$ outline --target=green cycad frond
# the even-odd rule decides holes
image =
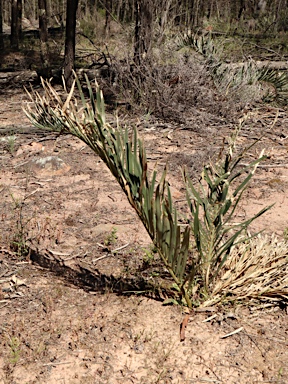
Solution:
[[[64,133],[69,133],[81,139],[100,156],[118,182],[125,193],[130,203],[137,213],[158,250],[159,254],[174,280],[183,294],[188,305],[191,306],[190,298],[183,288],[185,281],[187,260],[189,247],[190,229],[188,225],[182,230],[178,223],[177,212],[174,208],[169,186],[166,180],[166,168],[161,176],[159,182],[155,181],[158,177],[155,170],[149,178],[146,154],[142,141],[138,138],[136,129],[130,136],[127,128],[123,129],[115,129],[105,121],[105,116],[103,95],[96,85],[96,98],[88,79],[86,77],[86,83],[89,95],[89,101],[87,101],[78,79],[75,80],[70,92],[63,102],[48,81],[42,81],[46,96],[42,97],[36,93],[30,94],[32,100],[34,99],[34,109],[28,108],[25,112],[29,119],[39,128]],[[77,87],[81,102],[81,107],[75,95],[75,84]]]
[[[268,67],[265,68],[259,71],[258,81],[262,81],[270,84],[273,86],[275,91],[275,95],[268,94],[266,98],[270,98],[274,99],[280,103],[286,105],[288,102],[288,77],[287,73],[283,72],[281,72],[278,70],[272,69]]]
[[[233,224],[233,219],[238,205],[249,182],[253,176],[258,165],[264,158],[263,153],[254,161],[247,166],[237,171],[235,169],[240,159],[243,157],[245,150],[234,160],[233,155],[235,142],[237,138],[237,131],[224,159],[214,165],[206,166],[203,171],[202,176],[202,180],[196,188],[184,172],[184,179],[186,183],[186,195],[192,218],[192,226],[195,239],[195,244],[201,259],[197,266],[203,281],[204,295],[209,297],[216,281],[231,252],[233,246],[242,242],[247,241],[248,237],[243,236],[251,222],[266,212],[271,206],[266,207],[261,210],[253,217],[245,221]],[[241,182],[234,185],[236,180],[242,176]]]
[[[239,88],[252,85],[257,86],[259,89],[256,88],[254,93],[259,95],[260,89],[263,82],[270,84],[273,88],[273,92],[267,91],[262,98],[263,100],[279,102],[281,104],[287,105],[288,101],[288,76],[286,72],[280,71],[269,67],[269,65],[265,67],[257,67],[256,63],[252,60],[242,63],[227,64],[221,61],[221,43],[216,45],[210,35],[204,36],[199,36],[190,34],[180,38],[180,47],[185,46],[190,46],[203,56],[205,58],[206,66],[213,79],[214,83],[220,91],[227,94],[239,90]]]

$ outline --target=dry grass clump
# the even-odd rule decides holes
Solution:
[[[128,58],[124,60],[112,59],[111,70],[115,75],[109,87],[111,92],[115,94],[115,98],[122,100],[132,110],[146,112],[162,119],[175,121],[179,123],[186,123],[192,115],[197,115],[197,119],[206,119],[203,123],[205,124],[209,115],[213,115],[216,119],[225,116],[231,115],[236,106],[229,105],[219,93],[215,87],[202,57],[194,52],[186,52],[182,50],[177,53],[176,48],[168,52],[164,52],[160,58],[157,51],[153,52],[149,58],[144,60],[139,67]],[[164,56],[168,58],[164,63]]]
[[[285,241],[280,241],[275,235],[269,236],[259,235],[246,242],[240,244],[232,249],[230,256],[225,265],[225,270],[223,274],[216,283],[210,300],[205,304],[210,305],[220,301],[244,301],[249,299],[266,300],[277,302],[288,300],[288,243]]]

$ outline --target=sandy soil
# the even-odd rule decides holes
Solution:
[[[45,383],[144,383],[280,383],[288,383],[288,328],[286,308],[245,306],[210,308],[206,311],[191,314],[187,328],[185,341],[180,342],[179,329],[185,315],[185,309],[178,306],[162,306],[166,294],[153,290],[153,286],[164,273],[151,247],[151,243],[142,225],[115,181],[98,157],[80,141],[69,136],[59,136],[40,132],[33,128],[22,112],[21,105],[27,101],[25,93],[8,90],[0,98],[0,188],[1,192],[0,243],[0,384]],[[221,148],[224,139],[230,135],[238,119],[246,112],[247,121],[239,137],[239,147],[246,145],[256,138],[264,136],[249,155],[254,157],[264,147],[269,157],[261,165],[243,201],[239,215],[244,218],[272,203],[274,207],[253,226],[253,230],[265,229],[268,234],[274,232],[281,238],[287,226],[288,205],[287,200],[288,166],[287,111],[259,105],[230,118],[213,118],[213,111],[204,119],[205,111],[199,110],[182,124],[158,121],[150,116],[129,117],[131,126],[136,125],[145,141],[151,168],[157,163],[160,169],[168,162],[173,197],[180,207],[185,198],[180,169],[185,165],[191,177],[196,179],[204,163]],[[39,249],[25,258],[19,255],[13,242],[25,247],[24,239],[29,239]],[[239,332],[229,337],[222,337],[240,328]]]

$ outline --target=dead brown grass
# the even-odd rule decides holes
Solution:
[[[275,235],[269,236],[263,236],[259,235],[245,243],[235,246],[225,267],[226,271],[222,276],[215,286],[213,294],[213,299],[206,304],[209,305],[218,302],[223,294],[229,296],[229,301],[234,298],[236,302],[246,301],[252,299],[263,301],[267,300],[275,303],[288,300],[288,245],[286,241],[280,240]]]

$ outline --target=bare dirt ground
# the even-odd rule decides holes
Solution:
[[[162,306],[166,294],[154,288],[158,280],[165,275],[142,225],[115,181],[98,157],[80,141],[71,137],[40,132],[31,126],[21,109],[21,104],[28,102],[24,92],[8,90],[0,96],[0,188],[1,192],[0,241],[0,384],[47,383],[111,383],[164,383],[288,383],[288,334],[287,309],[270,306],[218,307],[191,314],[187,328],[185,341],[180,342],[179,328],[186,311],[179,306]],[[239,148],[264,135],[262,139],[251,152],[251,158],[265,148],[268,158],[260,167],[243,201],[239,215],[244,219],[269,204],[275,203],[274,207],[252,226],[254,230],[264,229],[268,234],[275,233],[281,238],[287,227],[288,141],[288,118],[285,110],[259,105],[241,112],[231,118],[222,117],[210,110],[194,110],[186,123],[178,124],[159,121],[149,115],[131,119],[128,124],[137,126],[146,144],[148,157],[152,168],[157,162],[159,169],[168,163],[170,181],[174,198],[179,206],[185,198],[180,169],[184,164],[192,178],[196,179],[204,163],[221,148],[224,139],[230,135],[238,119],[246,113],[248,118],[238,140]],[[26,257],[19,255],[16,250],[25,246],[24,239],[28,239],[39,249]],[[229,337],[222,337],[240,328],[239,332]]]

